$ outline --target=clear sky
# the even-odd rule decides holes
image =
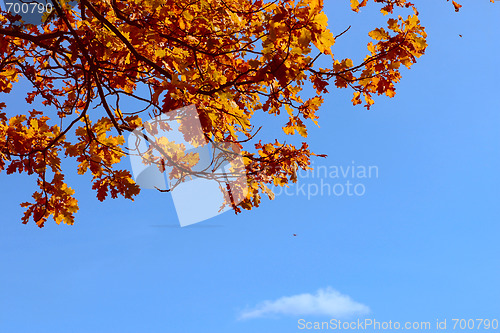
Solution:
[[[330,170],[375,166],[372,178],[347,175],[299,178],[299,185],[278,196],[275,201],[264,200],[261,207],[235,216],[231,211],[190,227],[180,228],[170,194],[145,189],[135,202],[120,199],[98,202],[87,177],[70,176],[68,181],[77,191],[80,207],[74,227],[49,223],[41,230],[32,223],[22,226],[20,202],[29,201],[35,180],[25,176],[0,174],[0,203],[0,333],[133,333],[139,332],[222,333],[275,333],[302,332],[299,322],[373,319],[382,322],[431,322],[435,333],[436,319],[447,320],[448,329],[453,327],[452,319],[500,319],[500,110],[499,103],[500,6],[485,0],[462,0],[463,9],[456,14],[450,1],[416,1],[429,36],[429,50],[410,71],[405,71],[395,99],[378,98],[371,111],[350,105],[351,92],[332,89],[320,111],[320,129],[311,126],[308,140],[315,152],[329,155],[326,159],[316,159],[314,164]],[[325,9],[334,35],[352,25],[351,31],[338,41],[333,51],[340,56],[365,54],[368,28],[384,25],[386,19],[369,8],[358,14],[350,13],[348,1],[326,1]],[[324,182],[339,191],[349,180],[364,195],[340,195],[312,192]],[[19,101],[10,112],[22,112],[29,107]],[[272,138],[272,131],[263,132]]]

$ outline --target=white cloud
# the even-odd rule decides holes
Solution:
[[[322,316],[326,316],[332,318],[341,318],[350,317],[356,315],[364,315],[370,312],[369,306],[356,302],[346,295],[344,295],[329,286],[327,289],[319,289],[314,295],[308,293],[285,297],[272,301],[264,301],[253,308],[244,311],[240,314],[239,319],[250,319],[274,315],[307,316],[305,315]]]

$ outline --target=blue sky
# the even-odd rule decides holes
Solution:
[[[378,178],[323,178],[332,186],[349,180],[366,188],[363,196],[316,195],[309,198],[293,188],[273,201],[264,200],[260,208],[235,216],[231,211],[191,227],[179,228],[171,195],[145,189],[135,202],[120,199],[98,202],[87,177],[69,177],[72,188],[76,188],[80,206],[75,226],[48,224],[43,229],[19,223],[22,212],[19,203],[28,200],[35,180],[25,176],[0,174],[2,213],[0,227],[0,333],[158,332],[251,333],[301,332],[297,321],[326,321],[343,314],[342,320],[374,319],[380,322],[448,321],[449,329],[453,319],[500,319],[500,223],[500,141],[499,56],[500,7],[485,0],[463,0],[461,13],[455,13],[450,2],[442,1],[416,1],[429,36],[429,49],[412,70],[405,72],[394,99],[378,98],[371,111],[350,105],[351,92],[332,89],[320,111],[320,129],[311,126],[308,140],[315,152],[329,155],[314,162],[325,167],[377,166]],[[368,28],[384,25],[384,19],[369,8],[359,14],[349,13],[348,1],[330,1],[324,6],[334,35],[352,24],[351,32],[337,42],[334,52],[340,56],[365,53]],[[322,179],[309,177],[298,180],[313,189]],[[12,112],[21,112],[28,106],[17,104]],[[263,134],[273,136],[272,129]]]

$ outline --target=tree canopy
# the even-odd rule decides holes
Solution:
[[[116,169],[116,165],[130,153],[125,147],[125,135],[143,127],[145,119],[195,104],[206,139],[214,143],[230,143],[243,155],[248,190],[244,199],[232,206],[236,212],[258,206],[262,195],[273,196],[269,185],[283,186],[297,180],[297,169],[310,169],[310,158],[315,155],[305,142],[299,145],[262,141],[259,137],[259,124],[251,121],[255,114],[262,113],[272,116],[286,113],[287,121],[279,130],[286,134],[307,137],[307,124],[318,124],[317,112],[330,88],[347,88],[353,91],[352,105],[362,104],[368,109],[374,104],[374,95],[395,96],[395,84],[401,80],[401,68],[410,68],[425,53],[427,36],[415,5],[406,0],[351,0],[346,2],[356,13],[368,5],[378,5],[386,25],[368,32],[371,38],[363,61],[355,64],[350,58],[338,59],[334,53],[335,41],[348,35],[341,31],[335,35],[328,27],[328,19],[323,10],[323,0],[174,0],[81,0],[70,3],[58,0],[42,16],[39,24],[24,22],[22,16],[4,9],[0,14],[0,92],[14,94],[16,81],[23,80],[33,88],[25,96],[19,97],[22,113],[8,117],[6,103],[0,101],[0,172],[29,174],[37,178],[39,190],[33,193],[31,201],[22,203],[26,211],[21,221],[26,224],[31,219],[41,228],[50,216],[58,223],[73,224],[78,207],[75,191],[67,183],[61,165],[61,158],[74,158],[78,163],[78,174],[91,173],[98,199],[121,196],[132,200],[141,191],[129,171]],[[193,155],[187,154],[161,155],[149,160],[164,171],[165,162],[171,166],[191,170]],[[329,58],[329,68],[319,68],[316,63],[321,56]],[[308,83],[316,90],[315,96],[304,96],[303,89]],[[131,100],[143,105],[140,110],[128,110]],[[155,142],[161,152],[168,151],[168,142]],[[406,11],[405,16],[396,15],[395,9]],[[458,11],[461,5],[452,0],[453,7]],[[32,108],[27,105],[37,102],[40,107]],[[181,182],[188,172],[177,176]]]

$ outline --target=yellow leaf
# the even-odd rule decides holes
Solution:
[[[317,14],[312,21],[318,24],[323,27],[326,27],[327,25],[328,19],[325,13],[324,12],[320,12],[322,13]]]
[[[367,47],[371,54],[374,55],[376,54],[376,49],[373,43],[371,42],[369,42]]]
[[[407,20],[407,30],[412,29],[417,26],[418,26],[419,22],[419,20],[417,16],[415,15],[411,15],[413,16],[409,16]]]
[[[359,1],[357,0],[351,0],[351,6],[352,10],[359,11],[358,7],[359,5]]]
[[[331,47],[335,44],[335,40],[333,36],[329,30],[322,32],[320,36],[315,40],[314,44],[322,53],[331,55]]]
[[[155,52],[155,56],[159,58],[163,58],[166,54],[166,51],[163,49],[157,49]]]
[[[359,91],[355,91],[354,94],[354,96],[352,100],[353,104],[354,105],[361,104],[362,102],[360,98],[361,93]]]
[[[374,30],[370,32],[369,31],[369,36],[376,40],[384,40],[389,38],[389,36],[387,32],[382,28],[378,28]]]

